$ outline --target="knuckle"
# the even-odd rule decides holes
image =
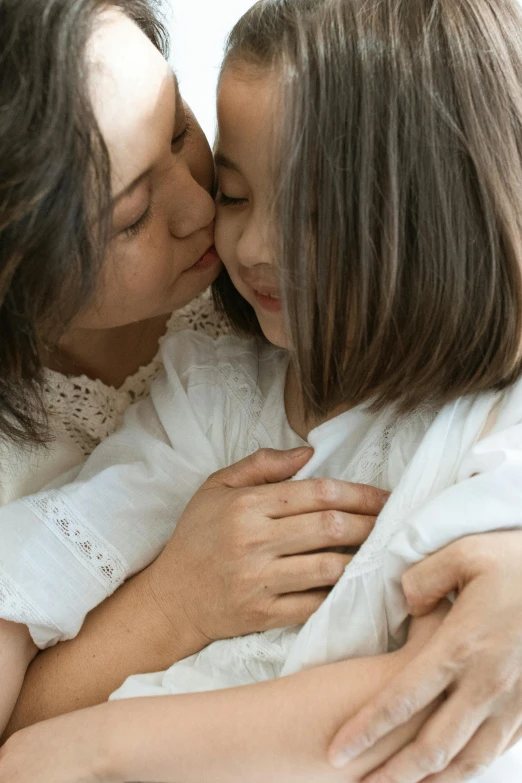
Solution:
[[[501,697],[513,691],[520,675],[516,668],[507,665],[499,666],[499,667],[492,677],[489,690],[491,695],[495,698]]]
[[[338,558],[332,554],[326,554],[320,557],[318,567],[318,575],[320,580],[326,585],[327,585],[337,582],[344,570],[344,564],[341,568],[341,564]]]
[[[316,499],[321,502],[328,504],[329,503],[335,503],[339,498],[339,489],[338,482],[334,479],[324,478],[314,479],[314,488]]]
[[[274,450],[264,448],[259,450],[252,455],[252,461],[255,467],[261,469],[267,466],[271,458],[274,454]]]
[[[328,510],[321,513],[321,521],[325,538],[332,543],[337,543],[342,542],[344,530],[344,521],[342,513],[334,510]]]
[[[382,710],[382,721],[388,726],[398,726],[408,722],[414,715],[416,711],[414,704],[411,700],[403,696],[394,696]]]
[[[451,655],[448,664],[450,664],[450,668],[456,667],[460,668],[469,662],[476,652],[476,646],[477,640],[474,635],[469,634],[459,639],[454,643],[451,651]]]
[[[444,771],[448,766],[450,759],[450,754],[448,749],[443,746],[433,746],[433,744],[425,741],[419,740],[414,745],[415,757],[418,768],[424,772],[431,774],[435,774]]]
[[[231,505],[231,511],[236,517],[242,517],[246,512],[251,511],[255,503],[253,489],[248,489],[246,490],[237,490],[234,495]]]
[[[465,758],[455,761],[455,770],[458,776],[458,781],[468,781],[485,773],[489,765],[484,763],[478,759],[474,758]]]

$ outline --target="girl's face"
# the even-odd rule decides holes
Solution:
[[[73,327],[94,329],[120,326],[169,313],[184,306],[213,282],[220,269],[220,262],[213,248],[215,208],[211,195],[214,175],[212,156],[204,135],[190,111],[180,97],[176,80],[168,64],[143,33],[122,12],[112,9],[101,14],[89,45],[90,91],[95,115],[109,152],[112,172],[113,208],[112,235],[94,300],[75,320]]]
[[[216,247],[236,288],[254,309],[264,334],[271,343],[283,347],[289,347],[289,340],[283,318],[277,262],[272,249],[275,244],[273,235],[270,170],[270,144],[275,117],[274,113],[277,77],[270,72],[230,67],[222,75],[218,97],[219,139],[215,157],[219,181],[216,222]]]

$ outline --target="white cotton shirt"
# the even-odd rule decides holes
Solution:
[[[284,388],[289,356],[282,350],[233,337],[213,339],[186,331],[165,339],[162,350],[165,372],[152,385],[151,397],[128,410],[123,428],[97,448],[73,483],[0,508],[0,575],[11,587],[11,600],[0,602],[0,616],[27,624],[40,648],[76,635],[87,613],[128,577],[150,563],[166,544],[184,507],[209,474],[263,447],[292,448],[305,443],[290,429],[284,410]],[[407,613],[399,579],[408,566],[463,535],[522,526],[522,385],[521,381],[506,392],[461,399],[439,411],[428,406],[402,418],[391,407],[377,414],[360,405],[313,430],[307,439],[316,452],[297,478],[325,476],[366,483],[393,491],[373,531],[327,599],[305,625],[216,642],[163,673],[130,678],[117,693],[119,697],[205,690],[254,682],[343,658],[383,653],[403,643]]]
[[[51,441],[48,446],[19,447],[6,440],[0,442],[0,506],[24,496],[35,493],[56,480],[63,484],[64,473],[72,477],[98,444],[121,426],[125,412],[130,405],[148,396],[152,382],[162,368],[159,352],[151,361],[126,378],[118,389],[86,376],[68,376],[47,369],[44,374],[43,398],[51,433]],[[228,327],[225,321],[214,309],[209,292],[205,292],[184,308],[174,313],[167,324],[166,335],[185,329],[192,329],[216,337],[227,333]]]

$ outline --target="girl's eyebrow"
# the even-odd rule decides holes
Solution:
[[[242,174],[240,167],[228,157],[218,150],[215,154],[215,161],[216,165],[235,172]]]

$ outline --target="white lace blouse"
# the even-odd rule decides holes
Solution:
[[[152,383],[151,396],[128,410],[122,429],[97,447],[74,482],[0,508],[0,617],[27,624],[40,648],[76,635],[88,611],[156,557],[167,542],[185,505],[208,475],[262,447],[289,448],[304,444],[289,426],[285,413],[284,388],[289,356],[283,351],[229,336],[215,340],[188,330],[169,337],[162,345],[164,372]],[[164,672],[131,677],[114,697],[201,691],[260,681],[339,659],[383,653],[404,642],[407,612],[400,580],[407,567],[456,539],[473,533],[522,527],[522,384],[521,380],[506,392],[463,398],[439,411],[428,407],[401,418],[392,407],[375,414],[364,405],[351,410],[312,430],[308,439],[316,453],[295,479],[324,476],[371,484],[393,491],[374,529],[320,609],[303,625],[217,642]],[[481,783],[518,783],[522,778],[522,744],[480,777]]]
[[[145,398],[149,393],[151,384],[161,368],[160,349],[152,361],[127,378],[121,387],[116,388],[85,376],[71,377],[52,371],[46,371],[45,396],[47,410],[50,416],[53,440],[47,448],[21,449],[9,444],[0,444],[0,506],[25,495],[32,494],[62,475],[80,465],[98,444],[121,426],[125,412],[131,404]],[[217,337],[227,332],[227,326],[214,309],[209,294],[205,293],[172,316],[168,323],[165,337],[182,329],[190,329]]]

